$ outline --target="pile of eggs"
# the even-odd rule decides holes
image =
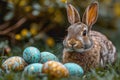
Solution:
[[[84,71],[83,71],[82,67],[77,64],[73,63],[69,63],[63,64],[60,62],[59,61],[58,57],[57,57],[53,54],[49,52],[40,52],[39,49],[38,49],[34,47],[27,47],[23,52],[23,57],[15,56],[9,58],[5,61],[4,61],[2,65],[2,69],[7,72],[14,71],[24,71],[22,72],[30,75],[33,74],[46,74],[52,77],[56,78],[60,78],[72,76],[79,76],[79,77],[83,75]]]

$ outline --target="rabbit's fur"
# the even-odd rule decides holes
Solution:
[[[80,19],[80,16],[77,10],[71,4],[67,4],[67,10],[68,20],[70,23],[71,24],[68,29],[68,33],[66,37],[63,42],[64,47],[63,54],[63,63],[73,62],[78,64],[82,66],[85,71],[92,69],[90,68],[95,68],[99,66],[103,66],[102,67],[106,66],[107,63],[113,63],[116,59],[116,49],[115,47],[110,40],[107,39],[107,37],[100,33],[96,31],[92,31],[91,29],[92,25],[96,22],[98,14],[98,8],[99,6],[97,1],[95,1],[89,5],[86,10],[82,18],[82,22]]]

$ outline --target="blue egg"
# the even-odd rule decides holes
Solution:
[[[40,60],[40,52],[37,48],[33,47],[28,47],[24,50],[23,55],[23,57],[26,62],[30,64],[31,63],[38,63]]]
[[[78,76],[79,77],[83,75],[84,73],[83,68],[77,64],[73,63],[67,63],[63,65],[68,69],[70,77],[71,76]]]
[[[39,63],[35,63],[31,64],[26,67],[25,66],[24,73],[31,74],[41,73],[42,71],[42,67],[43,65]]]
[[[41,53],[41,58],[40,63],[44,63],[48,61],[59,61],[57,57],[53,54],[49,52],[41,52],[40,55]]]

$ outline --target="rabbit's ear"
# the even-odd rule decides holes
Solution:
[[[99,2],[95,1],[92,3],[87,7],[82,19],[82,22],[89,26],[89,29],[91,29],[91,26],[96,22],[98,15],[98,6],[99,8],[98,3]]]
[[[68,21],[72,24],[79,22],[80,22],[80,16],[78,12],[75,8],[75,7],[70,4],[67,4],[67,11]]]

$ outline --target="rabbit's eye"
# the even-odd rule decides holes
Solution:
[[[83,36],[86,36],[87,32],[85,29],[83,32]]]

